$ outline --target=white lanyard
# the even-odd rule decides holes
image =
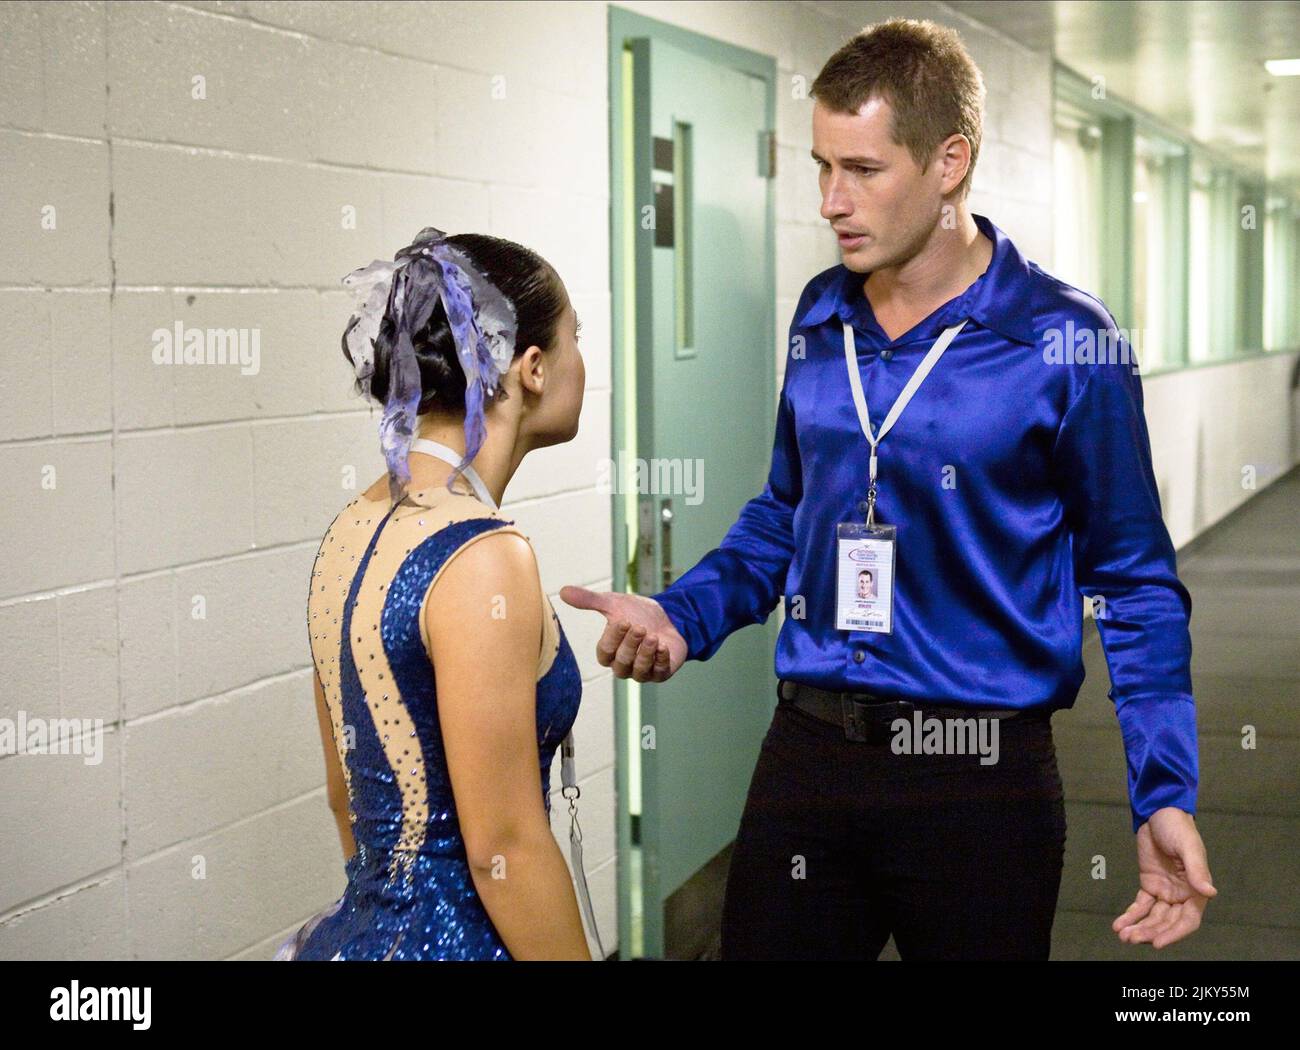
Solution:
[[[599,961],[604,961],[603,946],[600,939],[582,861],[582,839],[580,827],[577,823],[576,802],[581,793],[576,781],[576,768],[573,735],[570,730],[561,745],[562,796],[568,801],[571,820],[570,841],[572,866],[576,877],[579,900],[598,949]],[[416,438],[411,443],[411,451],[426,452],[456,467],[463,457],[449,447],[426,438]],[[481,501],[496,510],[500,509],[474,468],[467,465],[462,473],[471,483]]]
[[[873,435],[857,362],[855,339],[851,324],[843,322],[845,356],[853,397],[862,429],[871,447],[869,471],[870,476],[867,524],[873,524],[877,470],[877,446],[891,428],[924,380],[966,322],[964,319],[960,324],[945,329],[915,371],[891,407],[877,434]]]

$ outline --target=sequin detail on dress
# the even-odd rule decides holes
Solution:
[[[364,578],[385,527],[399,504],[384,516],[356,567],[343,608],[338,670],[343,722],[356,736],[346,755],[348,794],[357,851],[345,866],[348,882],[342,899],[307,923],[276,957],[306,960],[507,960],[511,959],[474,887],[458,822],[437,715],[435,676],[421,636],[421,608],[435,575],[450,557],[472,538],[512,522],[487,517],[456,521],[432,533],[406,553],[391,581]],[[537,681],[536,708],[541,789],[548,815],[550,770],[556,750],[576,718],[581,696],[581,677],[576,658],[556,618],[558,641],[549,669]],[[360,671],[353,650],[376,625],[390,677],[374,675],[382,660]],[[378,624],[352,628],[362,582],[368,588],[384,591]],[[359,661],[367,664],[381,654],[362,653]],[[371,694],[367,694],[362,678],[371,678]]]

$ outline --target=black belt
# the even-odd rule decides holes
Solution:
[[[892,701],[869,693],[828,691],[789,680],[779,680],[777,693],[779,700],[826,722],[842,726],[847,739],[871,743],[884,743],[890,738],[892,721],[900,717],[910,719],[918,709],[924,716],[967,718],[975,717],[1005,719],[1020,717],[1044,717],[1049,713],[1041,709],[983,709],[932,704],[917,704],[904,700]]]

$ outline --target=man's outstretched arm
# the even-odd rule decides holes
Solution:
[[[653,596],[688,644],[687,659],[708,660],[734,630],[765,621],[782,596],[794,549],[793,516],[802,495],[802,477],[792,414],[783,384],[777,415],[772,459],[768,479],[761,494],[747,502],[719,545],[665,589]]]
[[[764,621],[781,598],[794,549],[793,515],[802,495],[802,473],[795,436],[794,420],[784,381],[778,407],[771,466],[763,491],[743,507],[738,518],[718,546],[664,590],[652,596],[596,591],[567,585],[560,591],[562,599],[574,607],[598,610],[606,615],[606,628],[597,646],[597,662],[612,668],[616,677],[655,682],[667,680],[686,659],[709,659],[734,629]]]

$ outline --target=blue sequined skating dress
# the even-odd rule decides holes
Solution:
[[[348,792],[352,830],[358,849],[346,865],[347,887],[340,901],[308,922],[278,953],[276,958],[308,960],[507,960],[511,958],[475,890],[460,829],[439,728],[435,676],[424,635],[422,610],[441,567],[477,538],[503,530],[524,535],[512,522],[469,495],[436,487],[410,493],[395,508],[362,495],[339,514],[322,540],[313,571],[307,612],[313,659],[325,694]],[[550,770],[555,751],[573,725],[582,695],[579,666],[551,605],[543,593],[545,627],[538,664],[536,711],[540,788],[549,815]]]

